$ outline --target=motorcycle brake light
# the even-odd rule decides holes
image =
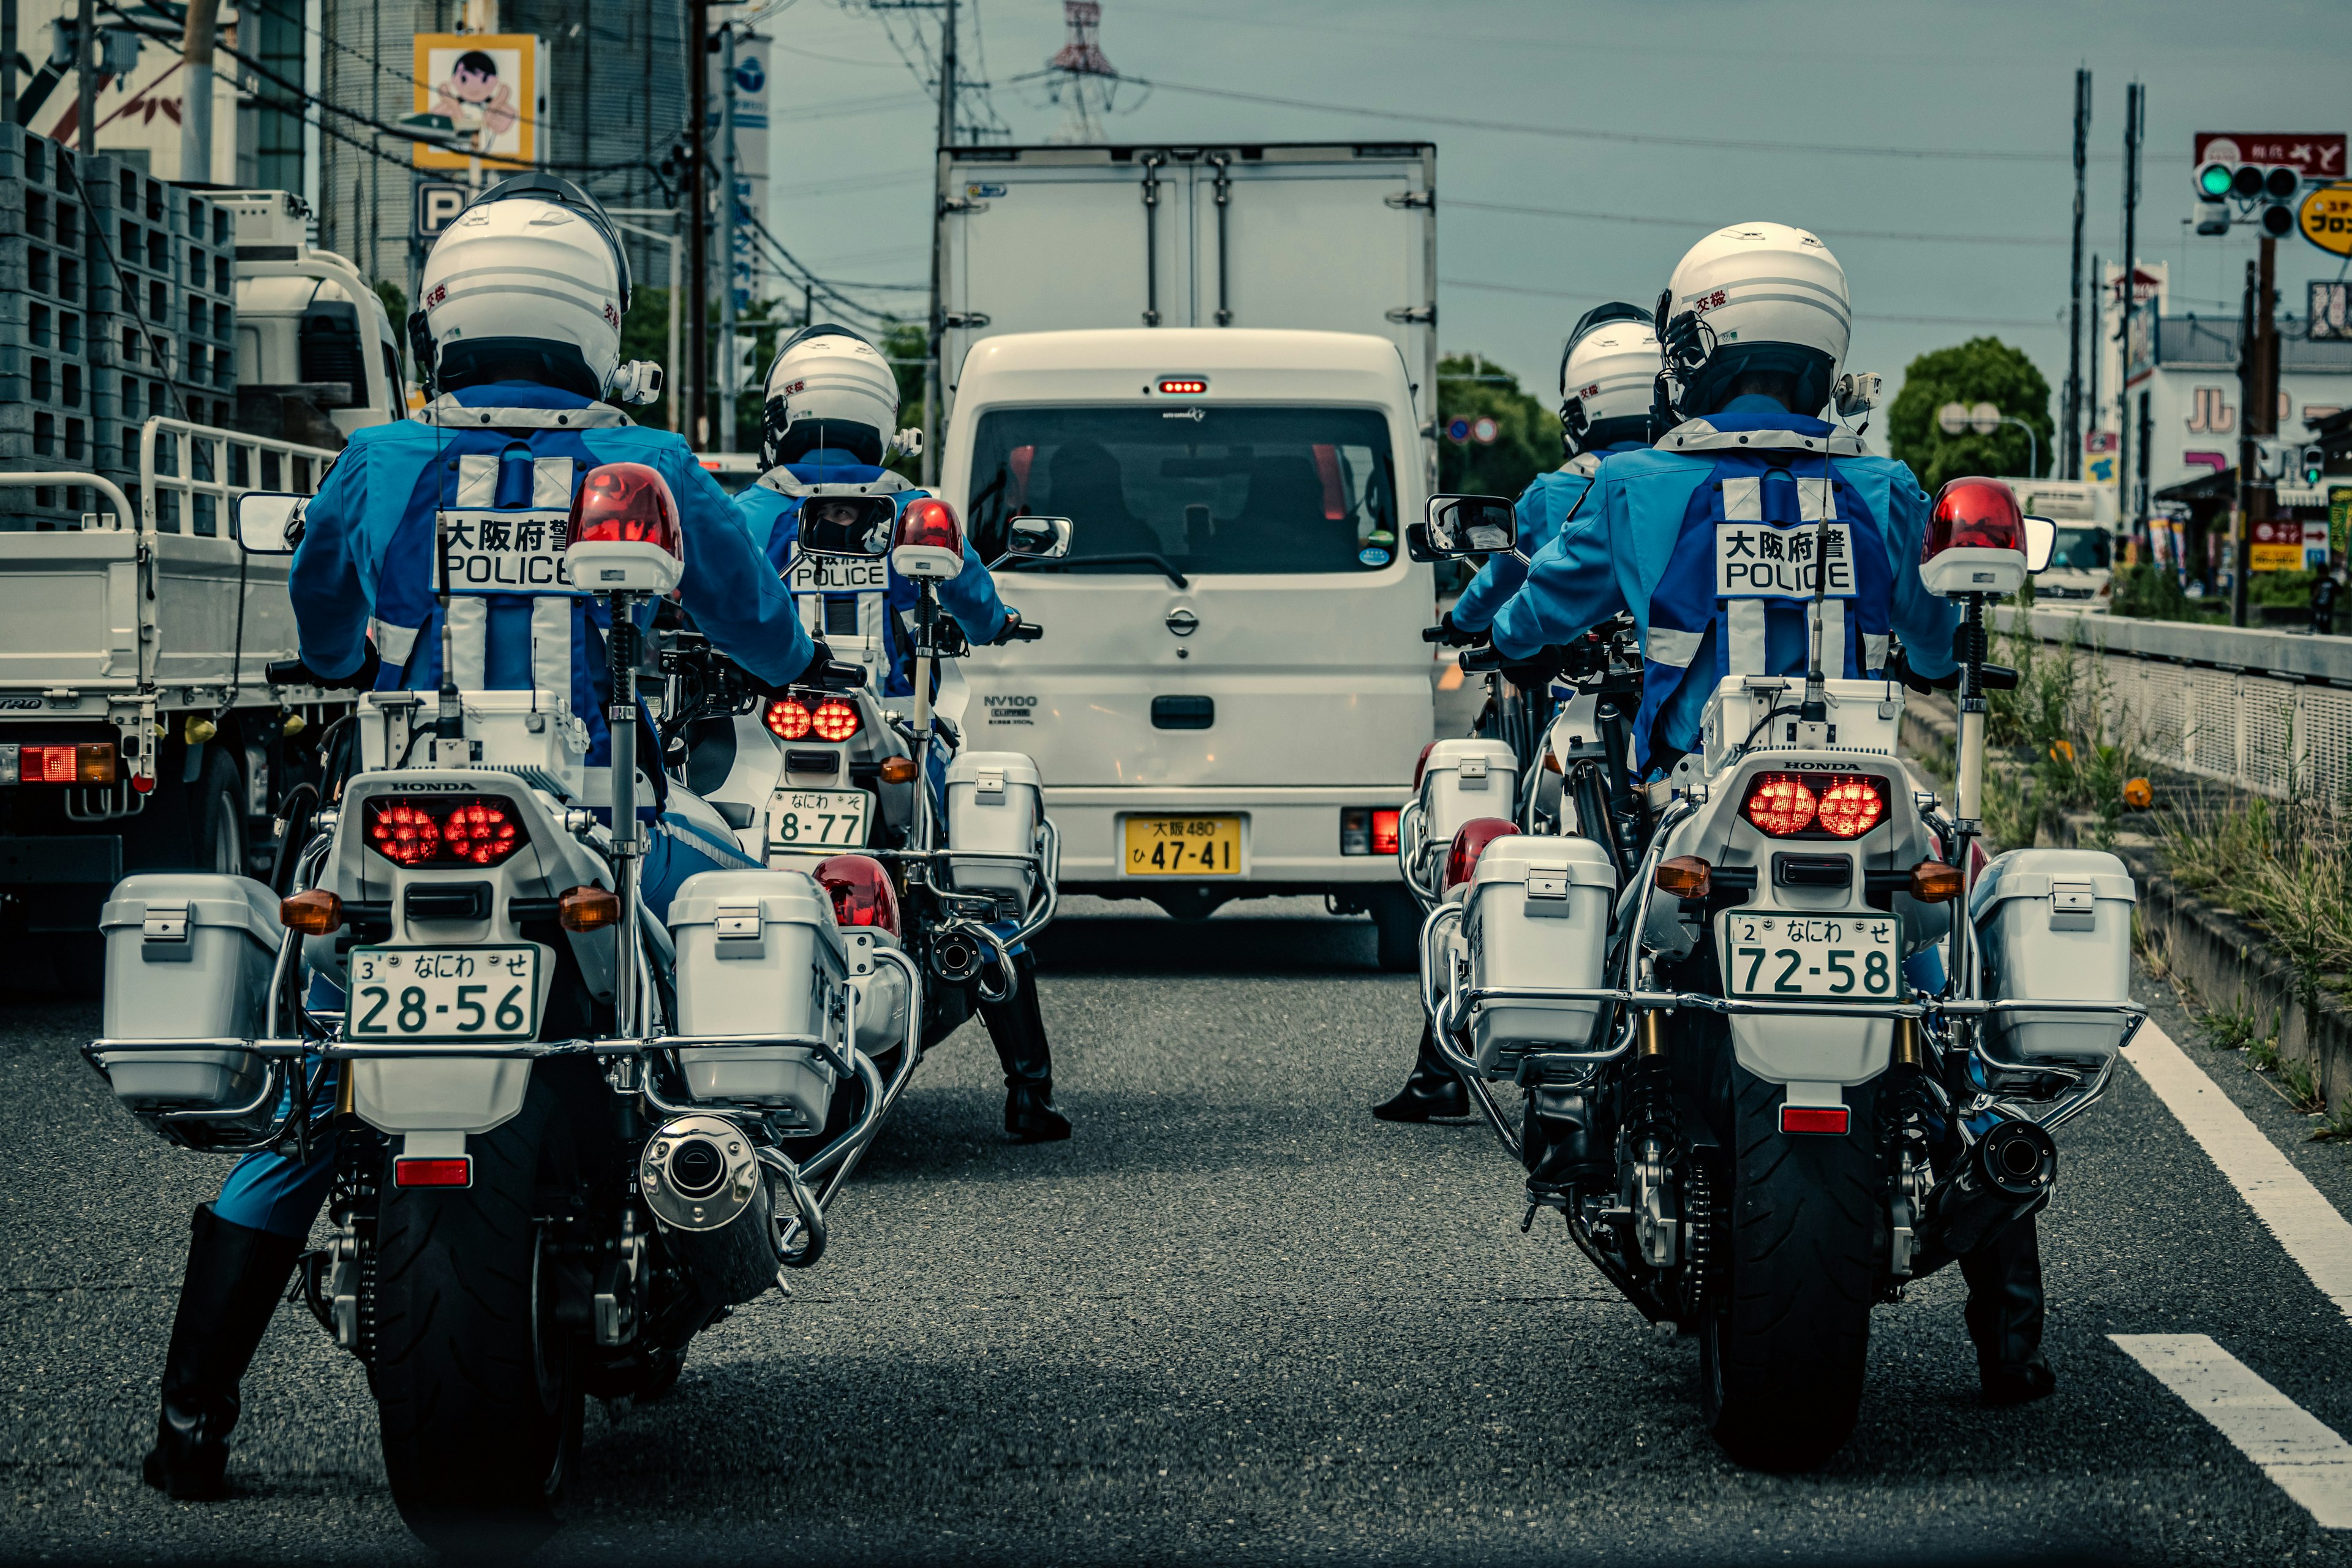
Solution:
[[[396,1187],[468,1188],[471,1184],[470,1156],[436,1158],[395,1158],[394,1163],[394,1184]]]
[[[1802,831],[1813,819],[1817,799],[1798,774],[1775,773],[1758,775],[1742,809],[1745,816],[1752,825],[1771,837],[1790,837]]]
[[[795,741],[804,738],[811,731],[812,716],[807,707],[797,700],[784,699],[772,701],[767,707],[764,722],[772,733],[785,741]]]
[[[837,926],[877,928],[898,937],[901,931],[897,893],[885,867],[872,857],[854,854],[831,857],[820,862],[811,874],[831,897]]]
[[[1517,831],[1516,825],[1505,819],[1495,817],[1480,817],[1467,822],[1457,831],[1448,851],[1444,886],[1447,891],[1470,880],[1484,849],[1496,838],[1512,835]]]
[[[529,840],[511,803],[500,797],[484,796],[444,799],[383,796],[367,802],[365,840],[370,848],[404,868],[452,865],[494,866],[503,862]]]
[[[1876,781],[1864,774],[1841,779],[1821,796],[1816,808],[1817,820],[1833,836],[1843,838],[1856,838],[1874,826],[1885,815],[1885,805]]]
[[[1885,781],[1873,774],[1823,773],[1775,772],[1758,774],[1751,780],[1740,814],[1758,829],[1773,837],[1820,837],[1850,839],[1861,837],[1886,817],[1889,799]]]
[[[862,722],[855,704],[837,699],[828,699],[817,707],[811,718],[811,724],[819,740],[834,742],[846,741],[857,733]]]

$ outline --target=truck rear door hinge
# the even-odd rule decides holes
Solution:
[[[971,197],[951,196],[941,198],[938,208],[942,216],[956,214],[975,214],[987,211],[990,205],[987,201]]]
[[[942,327],[949,329],[986,329],[991,323],[991,318],[983,312],[947,312],[942,315]]]
[[[1404,192],[1390,195],[1383,198],[1385,206],[1401,210],[1419,208],[1425,209],[1434,209],[1434,193],[1430,191],[1409,190]]]
[[[1385,319],[1391,322],[1402,324],[1434,324],[1437,313],[1434,303],[1422,306],[1405,306],[1391,309],[1385,312]]]

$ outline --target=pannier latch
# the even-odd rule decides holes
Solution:
[[[2095,904],[2094,884],[2088,880],[2067,880],[2053,878],[2051,884],[2052,895],[2050,930],[2090,931],[2095,928]]]
[[[1005,774],[1002,769],[982,769],[976,772],[975,780],[975,798],[980,804],[1003,805],[1005,798]]]
[[[1487,759],[1480,757],[1468,757],[1461,760],[1458,765],[1457,777],[1459,786],[1465,790],[1487,788],[1489,766]]]
[[[142,955],[147,962],[189,962],[192,956],[188,904],[151,904],[145,907],[142,930]]]
[[[1524,886],[1527,915],[1532,918],[1566,918],[1570,915],[1569,898],[1570,878],[1565,870],[1532,869],[1527,875]]]
[[[764,958],[764,923],[761,908],[758,903],[721,905],[717,908],[713,919],[717,957],[724,960]]]

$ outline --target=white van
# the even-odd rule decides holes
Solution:
[[[1122,329],[996,335],[974,343],[960,370],[940,484],[987,557],[1013,515],[1068,516],[1076,529],[1067,560],[999,575],[1000,593],[1046,631],[1042,641],[980,651],[968,662],[970,744],[1034,755],[1061,837],[1063,890],[1153,900],[1179,916],[1202,916],[1231,898],[1320,893],[1381,921],[1382,962],[1412,968],[1414,915],[1397,874],[1395,819],[1433,725],[1430,569],[1405,560],[1401,534],[1425,507],[1424,447],[1405,366],[1393,342],[1370,335],[1275,330]]]
[[[2058,530],[2048,568],[2032,575],[2036,601],[2051,605],[2102,613],[2110,608],[2112,591],[2113,559],[2116,545],[2115,486],[2092,482],[2025,479],[2007,480],[2025,514],[2050,517]]]

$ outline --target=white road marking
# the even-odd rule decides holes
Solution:
[[[2212,1160],[2293,1259],[2347,1316],[2352,1319],[2352,1226],[2202,1069],[2151,1020],[2144,1024],[2124,1055]]]
[[[2325,1529],[2352,1529],[2352,1446],[2204,1335],[2116,1335],[2109,1338],[2222,1434]]]

